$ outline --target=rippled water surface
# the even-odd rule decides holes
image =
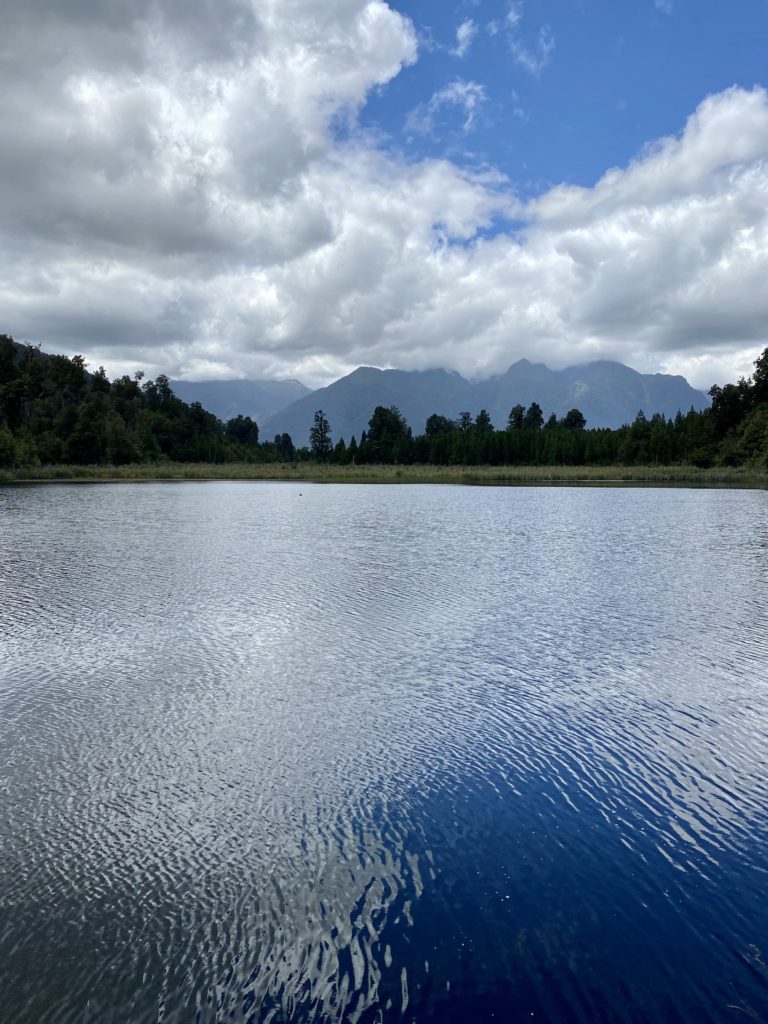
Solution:
[[[0,1018],[13,1024],[192,1022],[673,1022],[768,1021],[768,496],[765,492],[213,483],[0,488]]]

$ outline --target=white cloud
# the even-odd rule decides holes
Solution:
[[[470,19],[466,19],[459,26],[456,33],[456,46],[452,53],[459,58],[463,58],[467,53],[478,31],[477,25]]]
[[[673,0],[654,0],[654,5],[657,10],[667,15],[671,15],[674,9]]]
[[[459,109],[462,113],[463,119],[461,129],[465,133],[470,131],[475,127],[479,111],[487,98],[483,85],[471,81],[455,80],[433,94],[429,101],[413,109],[409,114],[406,121],[406,130],[412,134],[431,135],[435,133],[441,111],[447,109]]]
[[[515,2],[510,4],[510,5],[505,18],[505,23],[508,29],[513,30],[517,28],[522,20],[523,14],[523,2]]]
[[[768,341],[768,101],[765,90],[732,89],[703,101],[678,136],[660,140],[625,167],[609,170],[593,188],[559,186],[523,205],[502,174],[473,174],[445,160],[410,161],[387,154],[353,126],[369,91],[389,82],[417,53],[412,24],[379,0],[260,0],[233,0],[159,9],[147,0],[101,6],[70,0],[42,19],[43,0],[27,0],[4,33],[9,67],[0,112],[0,304],[3,330],[52,350],[79,352],[114,373],[143,366],[149,373],[294,376],[319,384],[362,363],[418,368],[442,365],[472,375],[501,371],[522,355],[558,366],[600,357],[686,374],[700,387],[750,373],[751,362]],[[451,110],[470,131],[486,99],[481,85],[458,80],[438,91],[421,112],[433,131]],[[525,225],[520,231],[483,235],[505,217]],[[339,119],[349,128],[340,143]]]
[[[555,41],[549,26],[541,26],[534,42],[526,42],[521,35],[521,26],[523,19],[523,2],[515,2],[510,4],[505,19],[505,24],[507,31],[507,42],[514,61],[521,67],[532,75],[539,75],[548,64],[555,47]]]
[[[540,29],[535,46],[532,48],[524,44],[518,39],[514,38],[510,39],[510,50],[517,64],[533,75],[538,75],[548,64],[556,44],[549,28],[545,26]]]

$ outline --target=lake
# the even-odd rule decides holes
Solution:
[[[656,1022],[768,1021],[768,492],[731,490],[335,485],[213,482],[4,487],[0,491],[0,1014],[10,1024],[280,1022]]]

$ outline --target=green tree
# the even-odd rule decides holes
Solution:
[[[282,461],[294,461],[296,456],[294,445],[291,436],[285,432],[280,434],[275,435],[274,441],[274,445]]]
[[[520,404],[516,404],[510,411],[507,423],[507,430],[514,430],[521,429],[524,425],[525,410],[524,406]]]
[[[753,403],[756,405],[768,403],[768,346],[754,363],[755,369],[752,380],[752,393]]]
[[[0,386],[9,382],[16,377],[15,363],[16,359],[16,345],[8,335],[0,334]]]
[[[367,449],[369,461],[380,463],[409,461],[408,449],[411,438],[411,432],[405,419],[395,406],[387,407],[377,406],[369,422],[367,434]]]
[[[537,402],[532,402],[526,411],[523,420],[523,427],[537,430],[542,428],[544,422],[542,409]]]
[[[106,397],[99,393],[94,393],[80,407],[74,427],[68,437],[65,452],[66,461],[77,464],[99,464],[106,452],[107,443],[106,418]]]
[[[0,466],[10,466],[14,463],[16,455],[16,448],[13,435],[9,429],[0,423]]]
[[[476,418],[474,427],[479,433],[488,433],[494,430],[489,414],[486,409],[481,409]]]
[[[108,394],[110,391],[110,384],[103,366],[100,366],[97,371],[93,374],[92,381],[92,389],[97,392]]]
[[[230,440],[239,444],[254,445],[258,444],[259,438],[259,429],[257,423],[249,416],[240,415],[228,420],[225,426],[225,436]]]
[[[143,390],[147,398],[150,408],[157,408],[164,407],[168,409],[174,401],[178,402],[182,401],[174,395],[170,385],[170,379],[166,374],[161,374],[154,380],[147,380],[143,385]]]
[[[457,428],[454,421],[445,416],[434,413],[428,417],[425,427],[425,433],[427,437],[432,437],[441,434],[449,433]]]
[[[331,432],[330,425],[322,410],[317,410],[314,415],[314,421],[309,433],[310,447],[311,453],[313,457],[322,460],[327,459],[332,451]]]
[[[562,420],[562,426],[568,430],[582,430],[586,428],[586,420],[584,416],[579,410],[574,408],[568,411]]]
[[[333,461],[338,464],[345,464],[347,461],[347,447],[343,437],[341,437],[334,447],[333,454]]]
[[[716,434],[721,438],[738,426],[748,411],[751,400],[751,385],[742,377],[737,384],[727,384],[722,387],[715,385],[708,391],[712,402],[710,412]]]
[[[751,412],[744,422],[743,429],[739,444],[739,451],[740,461],[752,462],[762,466],[760,468],[768,468],[768,402],[762,404]]]
[[[107,414],[106,427],[106,455],[108,463],[115,465],[129,464],[137,459],[137,450],[133,438],[121,416],[113,409]]]

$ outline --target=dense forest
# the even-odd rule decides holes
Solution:
[[[81,356],[46,355],[33,347],[16,344],[8,336],[0,336],[0,466],[8,467],[58,463],[119,465],[167,460],[186,462],[280,461],[294,459],[293,445],[287,435],[268,445],[260,445],[257,424],[248,417],[239,416],[223,423],[197,403],[187,404],[173,394],[167,376],[146,380],[141,372],[109,381],[102,367],[90,374]]]
[[[377,406],[362,437],[334,441],[332,427],[321,410],[316,412],[307,445],[296,448],[288,433],[260,443],[258,425],[248,416],[238,416],[223,423],[198,403],[188,404],[174,395],[166,376],[145,380],[141,372],[110,381],[102,368],[89,373],[81,356],[48,355],[0,335],[0,466],[9,468],[61,463],[115,465],[164,461],[193,462],[285,462],[315,460],[340,464],[390,463],[448,465],[667,465],[676,464],[768,467],[768,349],[758,358],[752,378],[710,389],[711,409],[681,413],[671,419],[638,411],[633,423],[614,429],[590,429],[577,408],[562,417],[546,416],[538,404],[512,407],[505,424],[493,425],[487,412],[461,413],[455,421],[435,412],[427,419],[423,434],[415,436],[397,408]]]

